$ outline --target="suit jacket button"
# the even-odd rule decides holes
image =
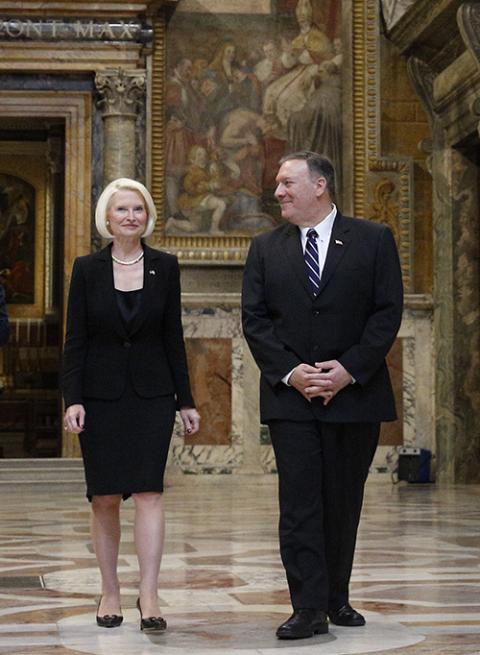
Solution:
[[[319,350],[319,346],[318,345],[314,345],[313,347],[313,351],[315,352]]]
[[[130,348],[131,346],[131,342],[129,341],[125,341],[124,340],[123,345],[126,348]]]
[[[314,310],[313,313],[314,316],[318,316],[320,315],[320,311],[316,310]]]

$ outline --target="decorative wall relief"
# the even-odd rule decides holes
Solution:
[[[353,59],[352,83],[353,101],[353,204],[355,216],[369,216],[369,208],[374,201],[373,194],[375,187],[388,174],[389,179],[393,180],[398,192],[398,214],[399,236],[397,241],[405,289],[407,293],[413,291],[413,262],[414,226],[412,192],[413,162],[410,158],[383,157],[378,127],[381,121],[380,106],[379,64],[380,60],[380,29],[377,0],[352,0]]]
[[[373,202],[371,208],[371,212],[370,219],[384,223],[389,226],[398,244],[400,240],[400,229],[398,221],[398,203],[395,196],[396,188],[394,182],[388,178],[382,178],[375,186],[373,192]]]
[[[153,130],[154,153],[164,152],[163,160],[153,157],[152,182],[155,198],[163,208],[164,221],[157,236],[179,250],[195,248],[192,257],[203,258],[198,249],[220,247],[229,250],[228,259],[242,258],[251,236],[274,227],[281,221],[273,194],[279,158],[288,152],[303,149],[321,151],[332,159],[340,178],[342,169],[342,120],[341,101],[343,60],[340,34],[341,0],[281,0],[263,7],[263,13],[233,13],[225,1],[223,12],[177,11],[169,22],[164,43],[157,24],[154,58],[153,123],[157,112],[165,110],[166,129]],[[165,170],[165,188],[157,188]],[[163,83],[165,92],[155,94]]]
[[[383,18],[384,19],[387,30],[391,29],[401,18],[406,12],[410,6],[414,4],[415,0],[381,0],[381,6]]]
[[[232,340],[227,338],[186,338],[186,346],[192,389],[197,408],[202,418],[199,433],[192,436],[185,436],[185,445],[231,445],[232,404]]]

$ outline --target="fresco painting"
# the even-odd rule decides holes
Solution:
[[[279,158],[288,152],[304,149],[319,151],[331,158],[340,179],[342,167],[341,100],[342,80],[341,0],[277,0],[275,12],[267,15],[176,13],[169,24],[167,52],[166,111],[166,235],[249,236],[275,226],[281,221],[274,197],[275,179]]]

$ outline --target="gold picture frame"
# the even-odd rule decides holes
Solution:
[[[0,190],[5,206],[0,228],[1,251],[0,256],[0,268],[6,289],[8,313],[11,319],[20,318],[42,319],[45,314],[45,265],[47,254],[47,247],[45,235],[46,215],[46,189],[47,179],[46,144],[42,142],[12,142],[0,142]]]

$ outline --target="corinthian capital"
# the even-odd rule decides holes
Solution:
[[[111,70],[106,70],[96,74],[95,83],[99,97],[97,101],[97,106],[103,110],[104,116],[136,116],[137,110],[146,92],[146,75],[145,71],[126,71],[122,69],[115,69]]]

